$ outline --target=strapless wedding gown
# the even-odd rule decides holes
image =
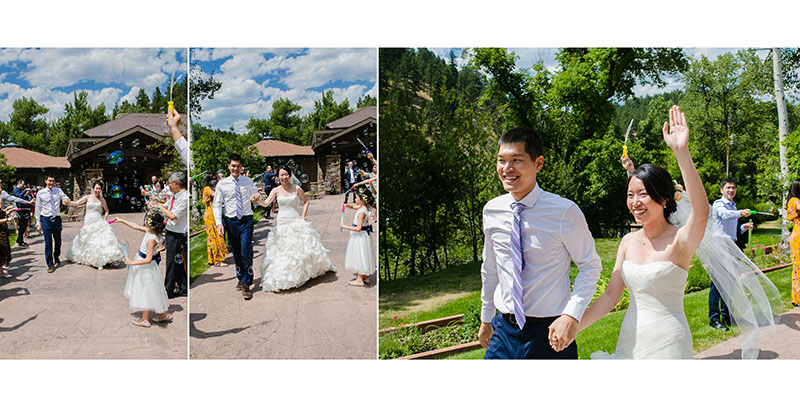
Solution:
[[[684,293],[688,275],[688,271],[670,262],[654,262],[640,265],[624,260],[621,275],[630,294],[630,304],[621,325],[615,352],[613,356],[601,351],[592,353],[592,359],[612,358],[617,359],[693,359],[692,337],[683,307]]]
[[[275,227],[271,228],[265,244],[266,248],[264,258],[261,267],[261,286],[263,291],[278,291],[301,286],[310,279],[324,274],[330,270],[336,270],[328,255],[328,250],[323,247],[319,233],[312,227],[311,223],[303,220],[297,209],[300,199],[295,195],[289,196],[277,197],[279,208]]]
[[[123,248],[119,243],[112,227],[103,218],[103,208],[101,202],[86,202],[86,214],[84,220],[84,225],[75,237],[66,253],[66,258],[73,262],[100,268],[107,264],[121,260],[124,256]]]

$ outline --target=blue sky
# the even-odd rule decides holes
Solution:
[[[232,127],[238,132],[246,131],[245,126],[250,117],[268,118],[275,100],[286,98],[302,107],[301,116],[313,111],[315,101],[320,100],[324,91],[333,90],[335,101],[349,100],[350,106],[354,108],[358,100],[366,95],[377,96],[377,52],[375,48],[257,49],[250,48],[228,49],[221,48],[207,49],[191,49],[191,61],[197,61],[205,74],[214,74],[215,79],[222,83],[222,87],[213,98],[202,101],[203,110],[200,123],[213,128],[227,129]]]
[[[50,109],[47,118],[53,120],[63,114],[65,104],[73,100],[73,92],[87,91],[89,103],[94,107],[103,102],[109,115],[115,104],[127,100],[133,103],[140,88],[144,89],[150,97],[157,86],[165,93],[169,93],[169,83],[173,70],[177,81],[181,74],[186,75],[187,49],[139,48],[76,48],[12,49],[0,49],[0,121],[8,121],[14,101],[22,97],[31,98]]]
[[[508,48],[512,51],[519,57],[516,64],[519,69],[529,69],[536,64],[541,61],[549,71],[554,72],[558,67],[555,57],[558,48]],[[671,91],[682,87],[683,85],[680,78],[672,76],[665,78],[667,85],[661,88],[654,85],[636,85],[633,90],[636,96],[652,95]],[[684,50],[687,55],[691,57],[698,58],[703,55],[711,60],[715,60],[718,56],[729,52],[734,54],[738,49],[736,48],[685,48]],[[457,64],[460,66],[467,62],[462,57],[462,48],[431,48],[430,50],[440,57],[448,59],[451,49],[455,52]],[[763,58],[767,56],[768,52],[765,50],[757,52]],[[798,95],[787,95],[790,99],[797,100]]]

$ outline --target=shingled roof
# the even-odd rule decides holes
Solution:
[[[257,150],[260,156],[268,157],[291,156],[314,156],[314,152],[310,146],[300,146],[276,140],[263,140],[253,145]]]
[[[377,119],[377,106],[366,106],[348,115],[331,122],[326,125],[326,129],[343,129],[351,127],[369,118]]]
[[[84,131],[84,134],[89,137],[107,137],[119,134],[136,126],[140,126],[159,135],[164,135],[168,130],[165,122],[166,118],[165,114],[159,113],[129,113],[90,129]]]
[[[68,160],[64,157],[55,157],[33,151],[19,147],[3,147],[0,151],[6,158],[6,165],[18,168],[70,168],[71,166]]]

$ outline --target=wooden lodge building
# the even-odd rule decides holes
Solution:
[[[14,179],[24,179],[30,184],[44,186],[44,175],[51,172],[55,175],[57,184],[72,198],[76,199],[89,193],[93,181],[100,180],[104,183],[105,196],[111,212],[123,212],[138,211],[142,209],[143,201],[139,187],[149,183],[152,175],[161,176],[162,169],[168,165],[169,161],[159,155],[159,148],[163,148],[164,144],[156,144],[169,134],[164,114],[133,113],[120,116],[99,126],[84,131],[81,137],[71,139],[65,157],[54,157],[17,147],[6,147],[0,150],[5,156],[9,165],[17,168]],[[111,191],[115,187],[115,191],[121,189],[123,194],[118,197],[112,196]]]
[[[324,130],[315,131],[311,146],[300,146],[271,139],[263,140],[253,145],[266,162],[274,166],[284,164],[291,160],[296,164],[295,174],[307,174],[309,183],[303,183],[302,188],[314,196],[326,193],[338,194],[344,192],[343,174],[346,161],[352,160],[356,162],[356,167],[371,171],[373,165],[366,156],[366,152],[358,140],[364,143],[377,159],[377,106],[367,106],[327,124]],[[250,171],[255,175],[263,172],[264,168]],[[262,181],[260,177],[254,181]]]

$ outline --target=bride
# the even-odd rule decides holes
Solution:
[[[309,202],[302,189],[290,182],[291,176],[286,168],[281,167],[278,171],[280,185],[272,190],[266,201],[258,202],[266,208],[276,199],[280,208],[276,220],[276,226],[271,229],[265,244],[266,248],[263,262],[261,266],[261,286],[263,291],[278,291],[301,286],[310,279],[324,274],[330,270],[335,271],[335,267],[328,257],[328,250],[323,247],[319,234],[306,219],[309,206]],[[301,200],[304,204],[302,215],[296,209]]]
[[[669,124],[665,122],[662,131],[664,139],[676,158],[687,188],[687,199],[678,204],[682,195],[677,194],[669,173],[658,165],[646,164],[634,170],[632,162],[623,156],[623,163],[630,172],[626,205],[642,229],[626,235],[620,242],[615,265],[607,289],[585,312],[578,329],[582,330],[609,312],[618,302],[625,287],[629,289],[631,300],[621,326],[614,356],[599,351],[592,354],[593,358],[611,357],[626,359],[693,359],[692,335],[682,306],[690,261],[695,251],[716,285],[722,285],[723,298],[731,307],[735,320],[744,333],[742,358],[755,358],[758,354],[755,332],[758,325],[774,324],[773,317],[767,297],[778,291],[737,248],[730,238],[715,233],[712,222],[708,222],[710,212],[706,192],[694,165],[688,147],[689,131],[685,116],[676,105],[669,111]]]
[[[102,269],[104,265],[124,259],[124,253],[111,226],[107,222],[108,212],[108,206],[102,195],[103,188],[101,181],[94,181],[92,188],[92,194],[83,197],[77,201],[70,202],[70,206],[86,205],[86,212],[83,226],[78,234],[74,238],[72,244],[66,253],[66,258],[75,263],[88,265]]]

